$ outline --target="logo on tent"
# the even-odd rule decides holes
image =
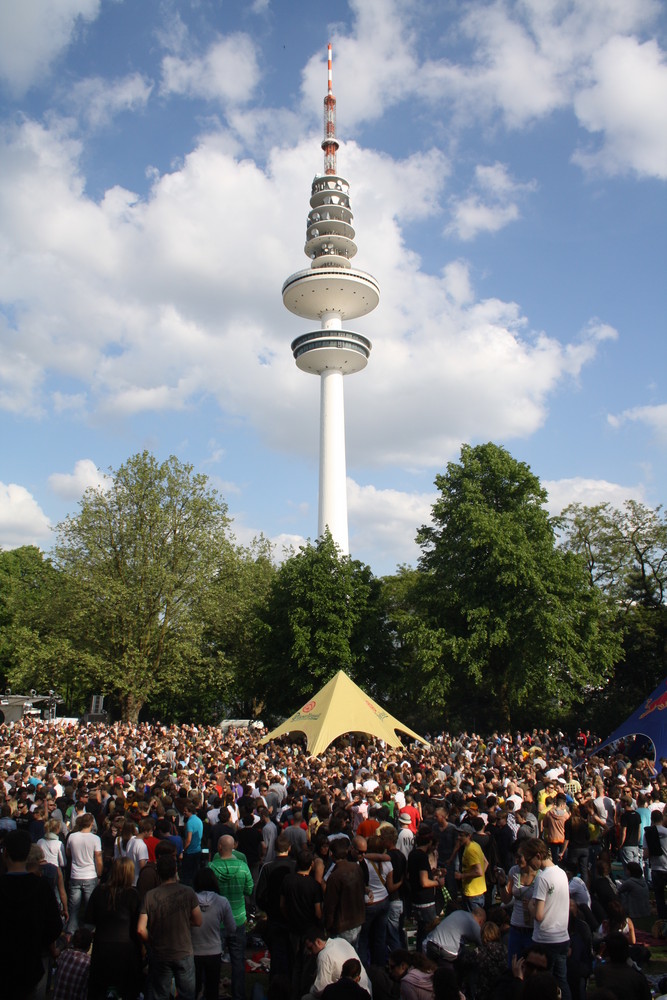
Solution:
[[[639,718],[642,719],[656,710],[661,711],[667,708],[667,690],[656,698],[652,700],[648,700],[644,711]]]
[[[311,700],[301,709],[302,713],[307,714],[313,711],[316,706],[316,700]]]

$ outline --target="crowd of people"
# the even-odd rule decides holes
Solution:
[[[248,968],[267,971],[269,1000],[527,1000],[583,1000],[648,1000],[652,993],[643,969],[650,954],[635,922],[667,922],[667,825],[662,825],[667,792],[667,762],[631,758],[627,747],[600,757],[583,731],[571,740],[560,732],[435,734],[429,744],[396,749],[357,736],[340,740],[317,758],[289,739],[261,744],[262,731],[167,725],[61,725],[28,718],[0,729],[0,980],[8,997],[63,1000],[169,998],[217,1000],[221,989],[245,1000]],[[223,963],[229,963],[230,982],[220,981]]]

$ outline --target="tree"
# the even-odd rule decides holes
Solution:
[[[361,684],[368,681],[367,668],[375,660],[381,631],[376,615],[381,614],[379,602],[380,589],[367,566],[340,554],[328,530],[315,544],[308,543],[280,566],[271,584],[265,611],[262,616],[265,627],[264,660],[262,671],[262,689],[272,712],[278,715],[292,712],[341,668]]]
[[[160,464],[147,452],[135,455],[109,476],[107,486],[87,489],[77,514],[58,524],[53,564],[79,585],[90,645],[102,668],[95,680],[103,692],[112,694],[119,703],[125,720],[136,721],[144,703],[167,689],[180,693],[195,684],[201,663],[202,601],[227,542],[227,506],[208,485],[207,478],[173,457]]]
[[[265,627],[263,617],[272,583],[277,572],[270,542],[261,535],[248,546],[227,546],[216,569],[215,577],[207,594],[205,608],[204,655],[214,680],[211,693],[215,700],[214,708],[219,717],[222,711],[235,718],[260,717],[267,701],[262,682],[262,671]]]
[[[490,443],[478,446],[462,446],[460,463],[448,463],[447,473],[435,478],[440,494],[432,509],[433,524],[419,529],[421,612],[440,637],[439,671],[433,671],[426,687],[435,699],[439,684],[449,685],[448,709],[457,710],[462,721],[474,715],[478,723],[510,725],[513,716],[535,719],[536,715],[561,716],[573,701],[606,677],[620,653],[597,590],[590,584],[582,557],[557,548],[554,524],[545,508],[546,492],[528,466],[514,459],[505,449]]]
[[[638,703],[667,673],[667,521],[661,507],[651,509],[635,500],[627,500],[619,510],[607,503],[589,507],[579,504],[570,505],[561,516],[564,548],[585,558],[590,578],[605,599],[623,647],[622,656],[611,682],[590,703],[589,707],[602,725],[613,727],[627,714],[627,706]]]
[[[97,664],[87,645],[79,591],[75,582],[56,569],[37,547],[24,546],[13,550],[0,553],[0,658],[3,686],[8,683],[16,691],[28,691],[33,688],[43,692],[54,688],[63,696],[67,713],[82,712],[91,689],[91,678],[95,675]]]

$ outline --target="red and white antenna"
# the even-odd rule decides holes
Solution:
[[[333,95],[332,84],[332,46],[329,42],[328,49],[328,91],[324,101],[324,138],[322,144],[322,148],[324,152],[324,175],[337,175],[336,156],[339,145],[335,135],[336,113],[336,100]]]

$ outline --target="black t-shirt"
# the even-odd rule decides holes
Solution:
[[[262,831],[261,825],[259,823],[249,827],[240,827],[237,833],[238,850],[245,855],[248,865],[251,866],[258,863],[260,859],[260,848],[263,842]]]
[[[303,933],[320,922],[315,911],[315,906],[322,903],[322,890],[320,884],[308,875],[296,874],[289,874],[282,880],[281,895],[284,899],[289,919],[290,929],[298,933]]]
[[[620,821],[620,825],[625,828],[626,834],[623,846],[631,847],[635,847],[639,846],[639,839],[641,827],[641,819],[638,813],[631,811],[625,811],[621,816]]]
[[[427,854],[422,850],[416,848],[411,851],[407,861],[407,867],[412,901],[414,905],[421,905],[435,902],[435,887],[422,887],[420,875],[422,871],[426,872],[429,878],[431,870]]]

